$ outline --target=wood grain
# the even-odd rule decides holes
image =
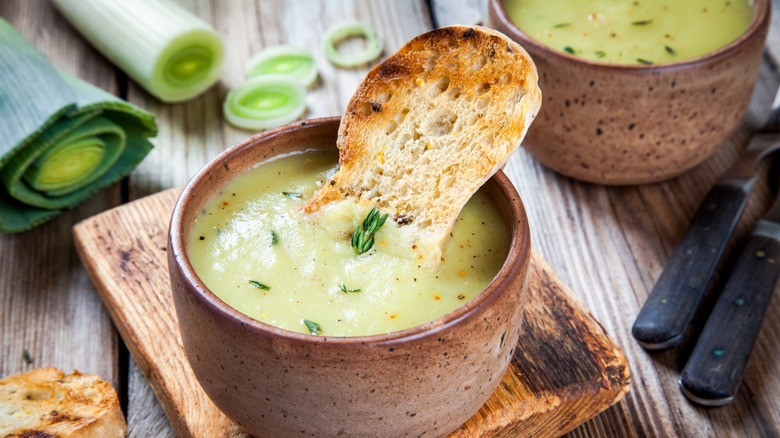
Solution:
[[[155,390],[178,435],[203,437],[240,435],[240,430],[212,404],[197,383],[184,355],[173,306],[167,268],[166,240],[168,221],[180,189],[172,189],[130,203],[85,220],[74,226],[75,243],[84,264],[128,347]],[[525,309],[524,328],[507,374],[496,391],[481,410],[452,436],[459,437],[506,436],[558,436],[594,416],[623,396],[628,389],[629,372],[623,355],[603,329],[571,294],[543,259],[534,252],[529,277],[529,303]]]
[[[780,17],[776,12],[780,2],[775,0],[771,28],[759,81],[741,125],[714,156],[684,175],[664,183],[633,187],[606,187],[584,183],[560,176],[545,168],[521,151],[510,160],[505,170],[528,207],[533,245],[550,263],[624,350],[634,377],[629,395],[616,405],[570,434],[583,437],[668,437],[672,436],[709,437],[780,437],[780,400],[771,394],[780,394],[780,362],[776,358],[779,353],[771,340],[780,335],[780,297],[772,300],[737,400],[728,406],[711,410],[691,404],[678,390],[679,376],[711,305],[705,304],[680,348],[660,353],[647,353],[630,336],[631,326],[639,310],[687,227],[697,207],[718,176],[734,163],[746,145],[749,135],[763,123],[778,85],[778,62],[780,54]],[[730,270],[733,256],[771,200],[764,165],[762,175],[719,268],[714,284]],[[478,15],[482,3],[478,0],[432,0],[432,10],[438,25],[462,23],[463,16],[449,11],[463,9],[474,11],[467,24],[485,23],[486,17]],[[708,299],[719,291],[711,286]]]
[[[74,210],[65,212],[54,220],[34,230],[14,235],[0,235],[0,377],[51,365],[69,373],[73,368],[85,373],[98,374],[116,386],[120,379],[117,363],[119,339],[104,308],[80,263],[72,243],[71,226],[77,221],[118,204],[118,185],[102,191]],[[112,93],[119,89],[113,67],[88,45],[71,44],[78,38],[74,30],[43,0],[0,2],[0,16],[10,23],[57,67],[82,78]],[[22,357],[26,349],[33,361],[29,364]]]
[[[780,298],[772,298],[737,401],[725,408],[705,409],[691,405],[679,392],[676,382],[703,320],[698,318],[681,348],[669,352],[648,354],[629,337],[632,322],[704,195],[719,174],[735,161],[751,132],[759,127],[780,79],[780,26],[775,12],[759,82],[741,126],[714,157],[687,174],[667,182],[648,186],[609,188],[580,183],[552,173],[519,151],[504,168],[522,195],[530,218],[533,245],[624,350],[634,378],[628,397],[568,434],[572,437],[732,437],[780,437],[780,352],[775,346],[780,333]],[[437,24],[484,23],[484,0],[418,0],[380,1],[336,0],[238,0],[224,3],[211,0],[176,0],[214,25],[226,44],[225,78],[215,89],[187,103],[163,105],[125,79],[118,79],[112,67],[80,38],[44,0],[1,0],[0,12],[56,65],[113,93],[127,88],[130,100],[156,113],[162,130],[154,142],[157,148],[130,179],[128,193],[133,199],[183,184],[205,161],[252,132],[231,128],[222,119],[220,105],[228,87],[239,81],[243,64],[257,49],[286,41],[313,49],[322,74],[307,99],[309,117],[339,114],[368,67],[345,71],[333,68],[322,57],[318,43],[325,26],[355,16],[376,25],[388,41],[386,56],[409,38]],[[108,379],[115,383],[124,365],[118,362],[116,348],[119,342],[72,248],[69,226],[76,221],[121,202],[114,187],[45,226],[22,235],[0,237],[0,376],[46,364],[115,376]],[[173,432],[140,370],[131,361],[128,391],[130,437],[172,436]],[[734,254],[773,196],[763,180],[752,197],[726,256]],[[35,360],[28,366],[20,356],[26,347]],[[720,278],[731,268],[727,261],[718,270]],[[773,0],[776,12],[780,1]]]

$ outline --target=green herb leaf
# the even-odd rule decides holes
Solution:
[[[373,207],[360,226],[357,227],[350,240],[351,245],[357,254],[359,255],[368,251],[371,249],[375,242],[374,235],[385,223],[389,214],[381,215],[380,211]]]
[[[277,233],[273,230],[271,230],[271,244],[274,245],[278,243],[279,241],[279,237]]]
[[[654,21],[651,19],[647,20],[635,21],[631,23],[631,24],[635,26],[639,26],[651,24]]]
[[[568,23],[560,23],[555,25],[554,24],[553,28],[563,28],[568,27],[572,24]]]
[[[25,362],[25,363],[29,365],[30,364],[34,361],[33,360],[28,350],[26,349],[24,349],[22,355],[23,359]]]
[[[666,51],[667,52],[671,55],[677,55],[677,53],[674,49],[667,45],[664,46],[664,47]]]
[[[649,65],[653,64],[653,62],[642,58],[637,58],[637,62],[642,64]]]
[[[565,46],[563,49],[563,51],[569,54],[575,54],[575,50],[572,48],[568,46]]]
[[[322,331],[322,330],[318,323],[311,321],[307,319],[303,319],[303,323],[304,323],[311,334],[315,335],[319,335]]]
[[[271,287],[255,280],[248,280],[249,283],[257,288],[265,290],[269,290],[272,288]]]
[[[301,193],[289,192],[285,192],[282,192],[282,194],[290,198],[298,199],[302,198],[303,195]]]
[[[605,51],[601,50],[594,52],[598,58],[602,58],[606,56],[608,54]]]
[[[347,289],[345,285],[345,284],[341,283],[340,288],[344,293],[350,293],[361,292],[361,289]]]

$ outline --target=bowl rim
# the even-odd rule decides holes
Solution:
[[[211,313],[229,324],[249,331],[251,335],[313,345],[323,343],[339,345],[380,346],[389,346],[437,335],[451,327],[465,323],[481,314],[503,292],[507,294],[515,277],[529,265],[531,248],[528,218],[519,195],[508,177],[500,169],[488,180],[497,185],[496,189],[507,196],[507,208],[512,222],[510,227],[511,239],[507,257],[499,271],[487,286],[473,298],[452,311],[433,320],[407,329],[380,334],[342,337],[314,335],[287,330],[259,321],[240,312],[215,295],[202,281],[195,272],[186,254],[183,220],[196,191],[207,181],[211,171],[220,166],[227,160],[268,139],[303,129],[323,128],[340,122],[341,116],[333,116],[300,121],[271,129],[250,137],[230,147],[212,159],[198,171],[186,185],[177,200],[172,213],[168,233],[169,269],[172,277],[174,268],[183,278],[188,294],[207,307]]]
[[[754,14],[750,24],[746,30],[731,42],[712,51],[695,57],[672,62],[653,64],[628,64],[610,63],[577,57],[552,48],[537,41],[518,27],[510,18],[504,7],[504,0],[488,0],[488,15],[490,20],[498,20],[499,24],[508,30],[507,35],[524,47],[529,46],[535,50],[544,52],[545,56],[552,58],[559,62],[570,64],[586,65],[590,68],[612,72],[619,71],[656,74],[663,72],[674,72],[678,70],[717,63],[730,58],[742,49],[743,45],[757,37],[769,27],[771,13],[771,0],[754,0],[753,7]],[[497,27],[494,22],[490,24],[493,28]]]

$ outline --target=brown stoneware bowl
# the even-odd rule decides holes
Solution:
[[[239,313],[212,293],[196,275],[187,257],[186,239],[194,220],[210,197],[232,178],[266,159],[293,151],[311,148],[335,148],[339,117],[309,120],[267,131],[230,148],[205,166],[187,185],[174,208],[169,231],[169,267],[173,296],[184,348],[199,383],[219,409],[256,437],[418,437],[442,437],[454,430],[479,410],[499,383],[510,362],[520,331],[530,250],[528,223],[523,206],[509,179],[500,171],[484,185],[501,212],[512,239],[509,254],[498,275],[480,294],[456,310],[429,323],[401,331],[361,337],[324,337],[297,333],[273,327]]]
[[[489,0],[489,24],[521,44],[532,57],[538,69],[543,98],[541,111],[529,130],[522,146],[543,164],[559,173],[585,181],[614,185],[649,183],[668,179],[687,171],[715,153],[738,125],[751,97],[761,63],[763,47],[770,21],[770,0],[754,0],[753,20],[746,32],[726,46],[699,57],[672,63],[652,65],[621,65],[590,61],[549,48],[528,36],[511,21],[501,0]]]

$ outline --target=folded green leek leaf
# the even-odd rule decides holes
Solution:
[[[154,116],[90,84],[56,69],[6,21],[0,19],[0,232],[11,233],[25,231],[55,217],[62,209],[73,208],[101,189],[123,178],[145,157],[152,147],[148,140],[158,132]]]

